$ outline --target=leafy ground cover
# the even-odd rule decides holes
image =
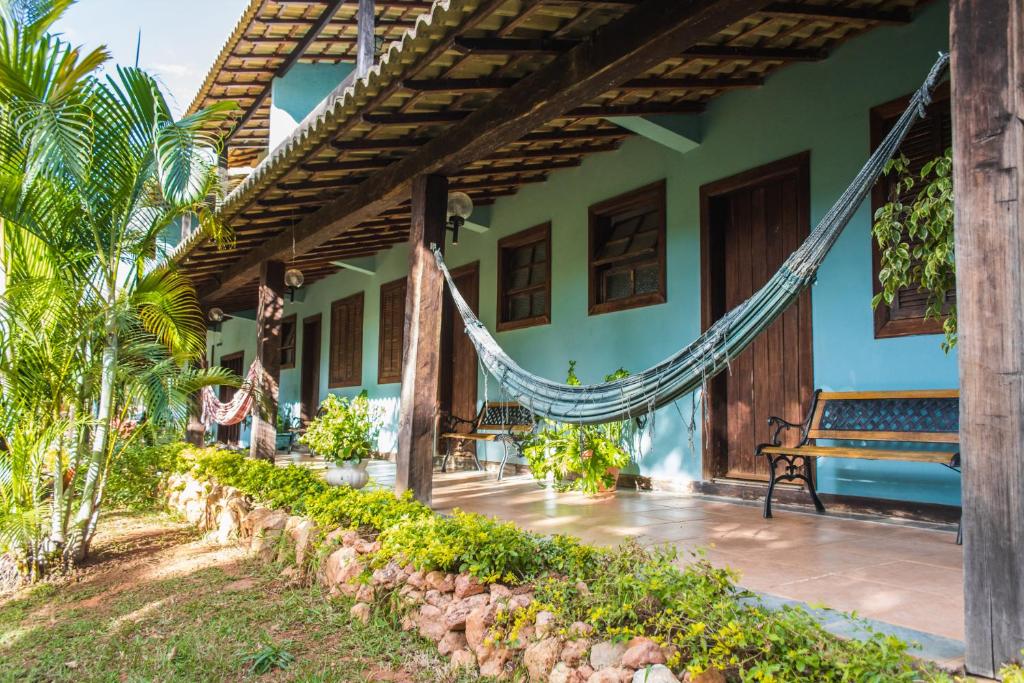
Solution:
[[[272,568],[252,563],[238,547],[221,548],[202,541],[192,528],[161,514],[134,514],[109,517],[96,543],[96,558],[70,579],[48,583],[0,599],[0,681],[230,681],[253,680],[288,681],[444,681],[458,683],[462,680],[421,639],[401,631],[386,613],[375,613],[367,625],[349,618],[351,602],[343,598],[327,600],[319,588],[291,584]]]

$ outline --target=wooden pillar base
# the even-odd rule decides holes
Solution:
[[[276,419],[278,407],[280,366],[281,325],[284,303],[284,264],[279,261],[266,261],[261,265],[257,319],[257,344],[256,357],[261,362],[263,371],[260,383],[258,400],[253,404],[250,443],[250,455],[254,458],[273,461],[276,453]]]

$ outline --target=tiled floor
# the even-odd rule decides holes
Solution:
[[[528,476],[511,476],[498,483],[493,473],[461,472],[434,475],[434,507],[442,512],[458,508],[514,521],[522,526],[542,533],[567,533],[596,544],[615,544],[632,536],[645,545],[671,543],[685,554],[702,550],[715,565],[736,569],[743,587],[783,599],[855,612],[860,616],[948,639],[963,640],[962,548],[956,545],[954,531],[918,528],[899,524],[847,519],[777,509],[775,519],[763,520],[759,505],[684,494],[619,490],[613,498],[596,499],[573,493],[558,493],[542,488]],[[369,466],[376,485],[393,486],[394,465],[377,461]]]

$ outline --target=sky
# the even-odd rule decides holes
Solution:
[[[105,45],[112,56],[111,63],[134,65],[138,38],[141,29],[141,44],[139,64],[159,80],[173,112],[180,115],[192,101],[214,60],[248,4],[248,0],[78,0],[55,26],[55,30],[73,44],[93,48]]]

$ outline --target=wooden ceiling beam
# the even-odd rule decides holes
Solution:
[[[719,89],[750,87],[764,84],[762,78],[734,78],[726,77],[706,78],[693,77],[689,78],[639,78],[615,85],[611,90],[646,90]],[[517,79],[499,77],[495,78],[450,79],[413,79],[404,81],[402,86],[408,89],[426,92],[458,92],[507,90],[517,83]]]
[[[528,55],[549,54],[556,55],[566,52],[579,44],[576,40],[539,38],[530,39],[516,38],[478,38],[458,37],[453,42],[453,48],[465,54],[490,55]]]
[[[762,10],[760,14],[827,21],[863,21],[882,24],[899,25],[910,23],[912,19],[910,11],[903,8],[899,9],[883,10],[867,7],[845,7],[777,2],[771,4]]]
[[[270,239],[223,272],[219,286],[205,294],[206,300],[221,297],[253,280],[263,261],[290,254],[293,247],[300,253],[311,251],[329,239],[364,222],[409,196],[413,178],[428,173],[449,174],[515,141],[563,113],[583,105],[652,68],[766,6],[766,0],[647,0],[619,19],[596,29],[588,40],[527,77],[404,158],[371,175],[367,180],[306,218],[289,233]]]

